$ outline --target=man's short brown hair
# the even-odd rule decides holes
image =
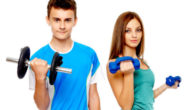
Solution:
[[[49,0],[47,8],[47,15],[49,18],[51,10],[52,7],[56,8],[60,8],[66,10],[68,10],[69,9],[74,11],[75,18],[77,18],[76,11],[77,7],[76,6],[76,2],[73,0]]]

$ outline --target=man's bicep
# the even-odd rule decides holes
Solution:
[[[100,101],[97,88],[97,84],[95,83],[93,84],[91,84],[89,90],[89,109],[92,110],[99,110],[100,108]]]
[[[95,83],[93,84],[91,84],[89,90],[89,95],[90,101],[97,100],[99,100],[99,96],[97,88],[97,84]]]
[[[97,90],[97,84],[95,83],[91,84],[90,85],[90,89],[89,87],[90,92],[96,92]]]

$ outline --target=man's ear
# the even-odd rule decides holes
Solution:
[[[46,21],[49,26],[50,24],[49,17],[47,15],[46,17]]]
[[[78,18],[75,18],[74,27],[77,23]]]

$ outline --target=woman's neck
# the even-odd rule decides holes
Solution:
[[[137,58],[136,52],[136,48],[132,48],[127,46],[124,46],[123,53],[124,56],[130,56],[134,58]]]
[[[51,47],[56,51],[58,52],[65,53],[69,51],[72,47],[73,43],[72,39],[70,38],[64,40],[56,39],[54,36],[50,42]]]

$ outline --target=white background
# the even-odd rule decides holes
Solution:
[[[167,76],[172,75],[180,75],[182,78],[182,82],[180,86],[177,90],[169,89],[156,99],[154,105],[155,110],[191,110],[195,109],[194,104],[195,95],[194,82],[195,78],[194,65],[195,57],[194,49],[195,45],[194,41],[195,33],[194,29],[195,23],[194,5],[193,0],[116,0],[76,0],[78,9],[78,23],[73,30],[72,39],[78,42],[83,43],[93,48],[97,52],[103,71],[105,79],[100,82],[98,89],[101,101],[101,106],[102,110],[118,110],[120,109],[117,103],[107,80],[105,68],[108,58],[113,28],[118,15],[125,11],[135,11],[140,15],[143,21],[145,29],[145,37],[146,41],[145,50],[145,58],[155,75],[155,82],[154,89],[158,87],[164,83]],[[38,49],[50,41],[52,35],[50,29],[46,23],[45,18],[47,12],[46,8],[48,0],[2,0],[0,3],[0,79],[0,110],[35,110],[37,109],[34,103],[33,96],[33,91],[28,90],[28,75],[26,75],[24,79],[20,80],[17,78],[16,71],[17,65],[5,61],[7,56],[18,58],[21,48],[27,45],[31,47],[31,52],[33,53]]]

